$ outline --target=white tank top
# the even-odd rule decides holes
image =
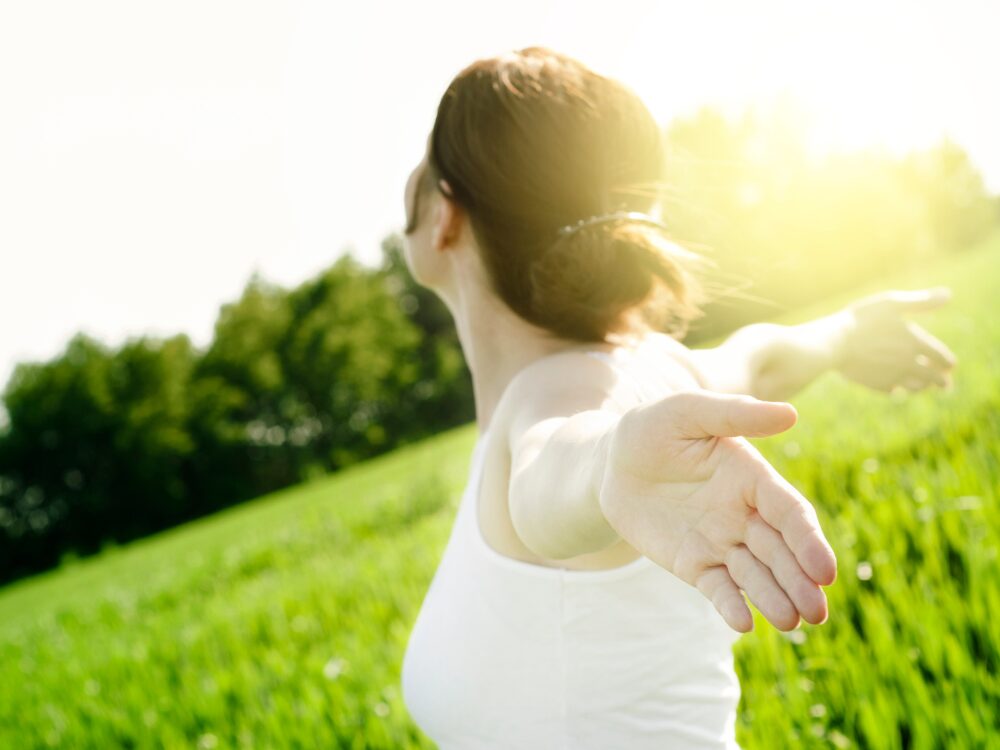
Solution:
[[[489,546],[479,531],[477,509],[487,431],[475,443],[469,476],[446,547],[409,636],[401,671],[402,696],[413,720],[442,750],[653,750],[737,749],[735,725],[740,688],[733,664],[732,645],[740,634],[730,628],[702,593],[643,556],[626,565],[606,570],[582,571],[541,566],[507,557]],[[652,384],[617,367],[645,396],[655,394]],[[603,352],[591,351],[593,355],[616,361]]]

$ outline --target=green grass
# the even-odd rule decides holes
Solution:
[[[447,539],[476,434],[471,424],[357,466],[0,590],[0,748],[260,747],[430,748],[406,714],[399,690],[399,669],[406,638]],[[827,589],[831,614],[827,623],[781,634],[755,613],[757,627],[736,644],[737,667],[743,687],[737,736],[744,747],[979,748],[998,742],[1000,696],[1000,512],[1000,385],[1000,236],[968,253],[782,319],[788,323],[816,316],[874,289],[950,285],[955,299],[939,310],[912,316],[959,355],[954,390],[889,397],[852,385],[831,372],[792,400],[801,418],[791,431],[753,443],[814,503],[840,562],[838,581]]]

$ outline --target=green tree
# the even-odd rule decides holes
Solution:
[[[130,340],[115,353],[82,333],[71,339],[62,355],[47,363],[18,364],[3,394],[10,422],[0,442],[0,531],[4,542],[0,547],[5,579],[56,561],[61,550],[72,547],[83,553],[95,551],[103,542],[127,540],[181,519],[191,512],[191,498],[181,478],[183,466],[196,447],[185,427],[189,405],[185,388],[197,354],[183,334],[163,341],[142,338]]]

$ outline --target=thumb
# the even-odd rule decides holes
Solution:
[[[890,292],[888,296],[890,300],[895,306],[897,310],[904,312],[917,312],[932,309],[940,306],[951,299],[951,289],[945,286],[940,286],[928,289]]]
[[[705,391],[687,391],[673,394],[665,399],[674,415],[674,428],[680,436],[690,438],[737,436],[759,437],[780,433],[792,427],[797,422],[797,410],[787,402],[760,400],[748,395],[724,394]]]

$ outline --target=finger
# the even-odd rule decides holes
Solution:
[[[907,375],[918,379],[927,385],[933,384],[942,387],[946,387],[949,381],[949,375],[946,371],[942,371],[938,366],[929,364],[927,358],[919,354],[915,365]]]
[[[760,400],[748,395],[714,393],[706,391],[682,391],[669,395],[660,402],[670,414],[672,426],[682,438],[700,438],[716,436],[743,436],[756,437],[776,434],[789,429],[797,420],[797,412],[791,404],[779,401],[775,402]]]
[[[950,288],[943,286],[919,290],[908,290],[904,291],[896,290],[888,292],[887,297],[900,312],[914,312],[927,310],[939,307],[950,300],[952,295]]]
[[[924,389],[929,385],[928,381],[916,376],[908,375],[903,378],[895,387],[904,389],[911,392],[919,391]]]
[[[946,369],[954,367],[957,362],[957,357],[945,344],[922,328],[912,322],[908,322],[907,329],[916,340],[919,348],[919,353],[924,355],[932,362]]]
[[[747,521],[746,544],[751,553],[768,567],[776,580],[805,620],[812,624],[820,624],[827,619],[827,601],[823,590],[805,574],[781,535],[761,518],[759,514],[755,514]]]
[[[708,567],[697,579],[696,586],[701,593],[711,601],[713,605],[730,627],[739,632],[750,632],[753,628],[753,621],[752,614],[737,586],[726,567],[722,565]]]
[[[761,613],[780,630],[786,631],[794,629],[800,622],[799,613],[790,599],[775,579],[769,568],[756,558],[745,545],[741,544],[732,548],[727,555],[726,563],[732,579],[742,588]]]
[[[836,558],[820,527],[814,508],[800,493],[777,472],[770,472],[760,475],[754,486],[751,504],[755,507],[766,522],[780,533],[805,573],[819,585],[830,585],[836,580]]]

